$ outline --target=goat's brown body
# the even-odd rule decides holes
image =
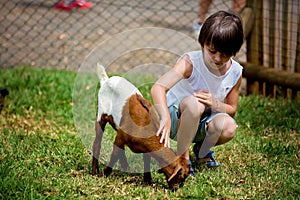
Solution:
[[[107,176],[112,172],[112,168],[117,161],[120,159],[121,167],[125,169],[129,168],[124,150],[125,146],[128,146],[134,153],[143,153],[144,157],[144,181],[152,184],[152,180],[150,172],[150,156],[157,160],[161,168],[160,171],[165,174],[169,185],[171,187],[178,183],[183,184],[189,172],[189,165],[186,159],[180,156],[176,156],[175,152],[169,148],[164,147],[164,145],[160,143],[160,137],[156,135],[159,125],[159,121],[155,112],[152,108],[150,102],[146,100],[138,94],[135,94],[130,97],[123,108],[122,116],[115,140],[110,162],[104,170],[104,174]],[[101,120],[96,123],[96,138],[93,147],[94,158],[93,159],[92,174],[99,174],[98,164],[98,160],[102,135],[106,123],[109,122],[116,129],[113,121],[113,117],[105,115],[102,115]]]

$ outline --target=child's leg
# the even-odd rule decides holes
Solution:
[[[198,13],[199,21],[197,22],[203,24],[205,20],[207,17],[208,11],[212,3],[212,0],[200,0],[199,2]]]
[[[246,5],[246,0],[233,0],[232,3],[232,11],[239,13]]]
[[[199,152],[199,158],[202,158],[206,156],[209,152],[211,147],[223,144],[229,141],[234,137],[236,130],[236,124],[233,118],[227,115],[223,114],[222,114],[213,118],[207,125],[207,134],[201,146],[201,148]]]
[[[189,159],[189,147],[196,134],[201,116],[205,109],[204,105],[198,102],[194,96],[189,96],[184,99],[180,104],[179,108],[180,112],[180,117],[179,126],[177,134],[177,154],[180,155],[184,155],[186,159]]]

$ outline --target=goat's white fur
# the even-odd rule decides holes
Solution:
[[[105,70],[105,67],[97,63],[97,74],[99,78],[100,84],[101,86],[98,93],[98,110],[97,121],[99,122],[101,118],[102,114],[112,115],[114,121],[117,129],[119,127],[122,114],[122,110],[125,104],[129,97],[136,93],[142,95],[138,89],[131,83],[124,78],[119,76],[113,76],[109,78],[108,77]]]

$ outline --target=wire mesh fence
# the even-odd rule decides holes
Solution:
[[[250,63],[260,66],[260,69],[269,68],[267,73],[263,71],[263,76],[262,74],[258,80],[259,75],[257,70],[253,75],[254,79],[250,80],[248,78],[248,86],[251,86],[254,92],[269,96],[292,96],[296,99],[300,86],[298,83],[300,82],[300,30],[300,1],[296,0],[283,1],[281,0],[266,0],[268,1],[253,0],[253,7],[255,10],[256,19],[252,31],[251,36],[248,40],[247,56]],[[260,82],[251,83],[256,80]]]
[[[61,10],[56,10],[52,7],[56,1],[44,0],[10,0],[0,2],[0,13],[1,33],[0,38],[1,50],[0,67],[8,67],[18,65],[31,65],[39,67],[48,67],[68,69],[78,69],[86,56],[98,45],[105,41],[114,35],[122,32],[137,28],[152,27],[160,27],[175,30],[194,38],[192,27],[193,20],[197,18],[198,4],[198,0],[166,0],[160,1],[126,0],[115,1],[107,0],[92,0],[92,7],[88,9],[74,9],[70,12]],[[231,1],[222,1],[218,0],[212,3],[211,12],[222,9],[229,10]],[[175,44],[179,48],[186,48],[186,44],[178,40]],[[162,34],[160,40],[168,42],[169,36]],[[160,58],[167,61],[176,62],[171,55],[171,59]],[[148,48],[145,57],[151,57],[151,53]],[[122,42],[115,45],[116,49],[122,46]],[[157,61],[157,56],[154,56],[152,62]],[[113,47],[109,50],[113,51]]]
[[[192,28],[194,20],[198,17],[199,0],[164,0],[160,1],[126,0],[113,1],[109,0],[91,0],[93,6],[88,9],[74,9],[70,11],[56,10],[53,6],[56,0],[10,0],[0,2],[0,68],[29,65],[37,67],[44,67],[60,69],[78,70],[89,54],[98,47],[102,45],[101,53],[97,59],[107,61],[106,65],[125,68],[150,63],[173,66],[181,52],[194,50],[200,47],[195,40],[195,36]],[[300,73],[300,44],[300,2],[296,0],[285,1],[281,0],[269,0],[265,1],[255,0],[247,0],[247,4],[252,10],[249,16],[255,17],[253,27],[251,23],[247,28],[250,32],[249,37],[236,57],[237,61],[247,61],[261,66],[283,70],[293,73]],[[208,14],[218,10],[231,10],[233,0],[213,0]],[[131,49],[123,49],[145,40],[151,45],[154,41],[168,48],[147,48],[147,47]],[[176,35],[181,34],[192,39],[186,40],[163,31],[159,34],[155,28],[149,30],[149,27],[153,27],[176,31]],[[129,30],[144,29],[150,32],[136,38],[126,34]],[[177,48],[175,52],[165,51],[169,48]],[[123,33],[129,38],[120,37]],[[190,40],[194,40],[193,45]]]

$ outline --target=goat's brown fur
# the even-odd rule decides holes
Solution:
[[[150,156],[157,160],[161,168],[158,172],[165,173],[169,187],[173,188],[175,184],[183,184],[189,173],[189,165],[187,160],[181,156],[176,156],[175,152],[169,148],[164,147],[164,145],[160,143],[160,137],[156,135],[159,125],[159,121],[156,113],[152,107],[149,101],[145,100],[142,96],[135,94],[130,97],[123,108],[122,116],[115,140],[110,162],[104,170],[104,173],[107,177],[112,172],[112,168],[119,159],[123,169],[127,169],[129,167],[124,150],[126,144],[134,153],[143,153],[144,157],[144,182],[153,183],[150,172]],[[115,128],[112,116],[102,115],[101,120],[96,123],[96,138],[93,145],[93,151],[94,155],[92,169],[92,175],[99,174],[98,161],[101,139],[106,123],[109,122]]]

